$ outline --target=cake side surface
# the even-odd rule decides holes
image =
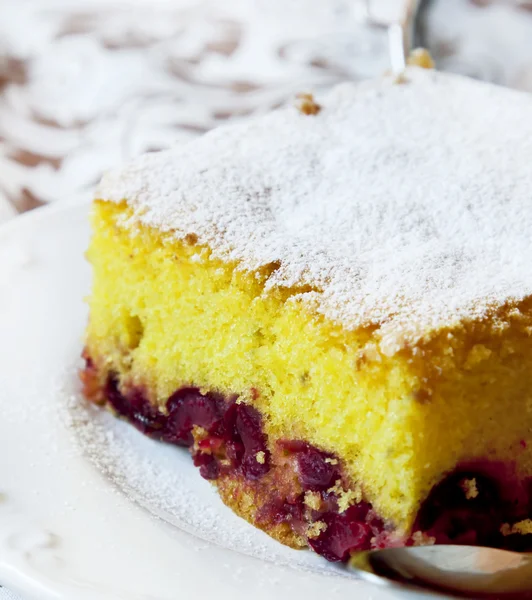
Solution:
[[[131,225],[131,208],[125,203],[96,202],[93,217],[94,237],[88,254],[94,270],[94,287],[90,302],[90,321],[87,333],[87,353],[99,376],[93,384],[93,397],[109,403],[109,375],[122,395],[139,394],[164,415],[170,398],[178,390],[195,388],[206,394],[216,393],[258,410],[268,444],[267,451],[275,458],[278,442],[304,441],[339,463],[343,512],[363,501],[379,517],[381,538],[373,530],[372,537],[388,544],[406,540],[417,528],[429,531],[435,524],[420,511],[433,488],[459,467],[468,479],[495,478],[486,464],[505,465],[494,480],[524,482],[532,473],[529,439],[531,427],[532,313],[530,298],[515,305],[503,305],[487,319],[466,321],[440,330],[430,340],[402,350],[391,357],[379,351],[374,329],[345,330],[300,301],[297,289],[266,288],[268,269],[251,274],[217,258],[193,236],[183,241],[140,224]],[[290,545],[300,546],[310,524],[296,534],[288,525],[261,521],[260,509],[273,485],[267,480],[262,487],[225,475],[217,483],[224,500],[246,518]],[[287,477],[275,461],[275,490]],[[299,481],[297,466],[289,472],[289,481]],[[337,496],[336,478],[325,491]],[[309,491],[296,486],[299,495]]]
[[[527,160],[532,150],[532,98],[454,76],[409,69],[402,85],[388,79],[359,86],[341,85],[305,115],[293,107],[219,130],[168,152],[149,155],[104,178],[93,211],[93,237],[88,255],[94,272],[83,376],[86,395],[156,439],[188,447],[202,476],[216,483],[223,500],[239,514],[283,542],[298,547],[308,545],[331,560],[345,560],[351,550],[400,544],[446,542],[527,548],[526,524],[532,502],[532,273],[529,268],[532,176]]]
[[[270,269],[265,288],[299,288],[301,300],[344,328],[377,327],[376,338],[383,353],[391,354],[467,317],[479,319],[510,299],[520,301],[532,292],[532,274],[528,266],[532,217],[529,209],[532,174],[527,163],[532,151],[532,100],[529,96],[463,78],[409,68],[406,83],[399,85],[388,79],[361,85],[344,84],[320,101],[321,109],[316,115],[305,115],[290,107],[240,124],[224,127],[167,152],[148,155],[105,177],[98,193],[101,198],[118,202],[126,198],[134,211],[133,220],[171,233],[180,240],[192,234],[219,259],[236,263],[243,271]]]
[[[308,313],[291,290],[272,290],[265,294],[260,274],[250,276],[212,257],[205,247],[161,237],[157,231],[140,226],[133,231],[120,225],[121,217],[128,212],[127,205],[96,203],[93,221],[94,236],[88,255],[94,271],[94,282],[90,303],[90,319],[87,332],[87,348],[92,360],[121,375],[128,384],[148,390],[151,403],[163,405],[174,391],[184,385],[217,390],[228,396],[235,394],[266,413],[266,401],[273,411],[265,425],[267,433],[278,439],[305,439],[321,447],[343,447],[345,457],[356,461],[362,442],[368,447],[367,457],[376,456],[389,433],[386,426],[386,407],[388,400],[404,395],[404,389],[415,388],[417,377],[405,367],[403,371],[396,356],[394,360],[381,358],[371,340],[371,330],[345,332],[316,313]],[[408,482],[401,476],[393,482],[383,480],[380,485],[400,486],[391,495],[397,495]],[[366,415],[364,431],[351,431],[362,413]],[[353,406],[352,395],[357,386],[362,390],[358,405]],[[300,414],[306,414],[315,421],[311,432]],[[378,403],[379,395],[382,405],[369,417],[372,402]],[[365,387],[373,387],[375,398],[368,398],[364,392]],[[368,464],[367,473],[378,472],[380,465]],[[396,419],[408,419],[408,414],[398,408]],[[331,438],[326,443],[322,437],[327,430]]]

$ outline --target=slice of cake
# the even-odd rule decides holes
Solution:
[[[201,475],[215,483],[224,502],[242,517],[294,548],[309,546],[330,560],[345,560],[353,550],[401,544],[450,542],[527,548],[532,496],[532,151],[532,97],[465,79],[411,68],[400,85],[391,78],[368,84],[340,86],[318,104],[306,95],[301,105],[220,129],[170,151],[145,156],[102,180],[92,214],[93,236],[88,255],[94,271],[83,377],[87,397],[116,413],[153,438],[188,448]]]

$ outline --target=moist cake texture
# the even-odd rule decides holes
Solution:
[[[332,560],[344,560],[351,550],[373,546],[448,541],[505,545],[518,536],[523,547],[530,502],[532,403],[532,185],[532,98],[462,78],[411,68],[400,85],[389,78],[362,85],[344,84],[324,98],[315,114],[304,114],[293,107],[219,129],[170,151],[145,156],[102,179],[92,213],[93,236],[88,254],[94,272],[83,376],[87,397],[112,409],[154,438],[189,447],[203,476],[215,482],[224,501],[245,518],[287,544],[312,547]]]

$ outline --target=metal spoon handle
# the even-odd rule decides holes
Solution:
[[[389,53],[392,70],[396,74],[402,73],[406,65],[406,59],[413,46],[415,21],[422,0],[404,0],[391,4],[389,0],[365,0],[366,17],[369,25],[387,29],[389,44]]]
[[[416,590],[423,589],[426,597],[441,595],[494,600],[523,600],[532,598],[532,555],[528,553],[521,553],[491,548],[475,546],[438,545],[403,548],[391,548],[354,554],[349,563],[349,568],[356,572],[360,577],[396,590]]]

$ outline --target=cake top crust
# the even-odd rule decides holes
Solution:
[[[306,115],[293,106],[217,129],[200,138],[163,152],[145,155],[120,170],[105,175],[95,197],[114,202],[127,201],[134,211],[133,220],[182,238],[192,233],[219,258],[238,262],[240,268],[253,271],[268,264],[271,271],[265,286],[293,288],[294,296],[347,329],[374,326],[383,351],[388,354],[463,319],[484,317],[497,306],[521,300],[532,292],[532,96],[454,76],[410,67],[405,83],[397,84],[391,77],[363,84],[341,84],[320,101],[321,111]]]

